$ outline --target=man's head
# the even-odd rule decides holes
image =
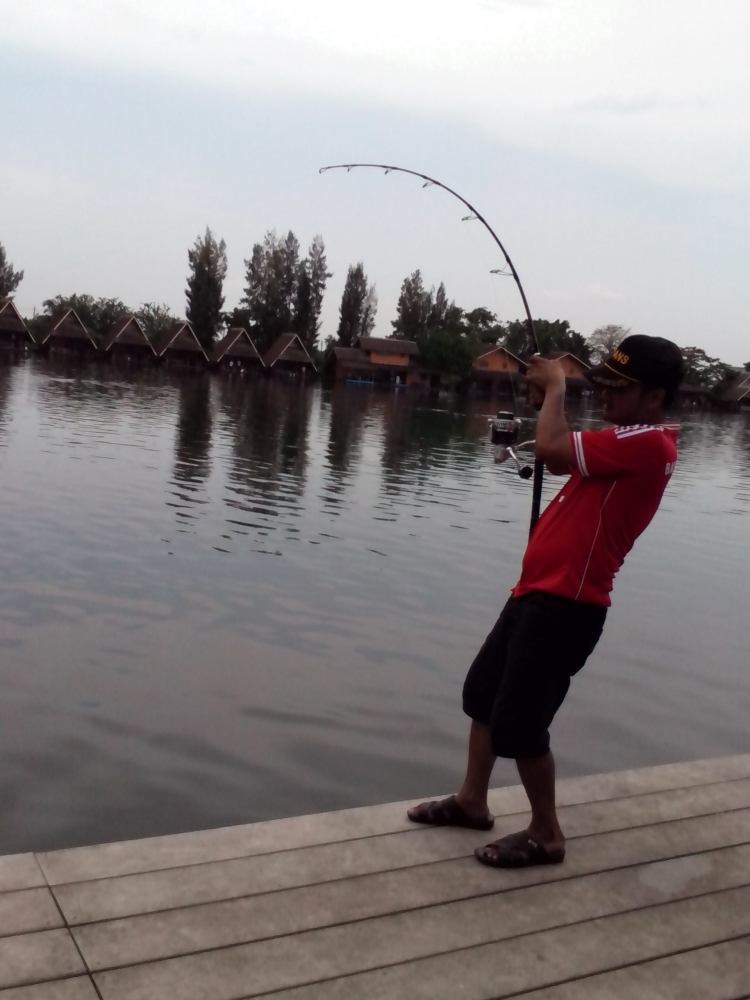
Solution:
[[[680,349],[668,339],[640,335],[626,337],[603,363],[587,372],[587,378],[601,391],[604,407],[604,419],[616,424],[645,423],[659,422],[663,418],[664,410],[672,404],[684,374],[684,363]]]

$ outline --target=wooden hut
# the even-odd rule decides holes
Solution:
[[[415,341],[399,338],[360,337],[357,342],[358,349],[364,354],[372,368],[376,381],[394,385],[406,385],[417,381],[418,377],[416,363],[418,349]]]
[[[334,346],[327,351],[323,364],[324,375],[337,381],[354,381],[369,384],[374,382],[371,366],[366,356],[357,347],[341,346]]]
[[[69,308],[58,318],[51,319],[46,329],[37,334],[36,342],[39,347],[51,348],[55,353],[76,355],[95,354],[99,348],[95,338],[82,321],[74,309]]]
[[[548,356],[555,359],[561,363],[567,380],[582,382],[585,378],[585,373],[589,370],[591,366],[570,352],[555,352]]]
[[[11,298],[0,300],[0,349],[16,351],[22,350],[33,342],[29,332],[23,319]]]
[[[254,342],[245,328],[241,327],[235,327],[229,329],[226,335],[214,345],[213,362],[219,369],[239,372],[262,369],[266,366]]]
[[[327,357],[325,370],[338,381],[342,381],[383,386],[407,385],[419,381],[419,376],[415,361],[417,353],[417,346],[415,342],[396,338],[382,338],[360,337],[354,347],[334,347]]]
[[[279,336],[273,343],[263,356],[264,365],[271,372],[281,372],[291,376],[299,376],[303,378],[310,372],[317,372],[317,367],[299,336],[294,333],[287,333]]]
[[[471,382],[474,388],[481,392],[493,394],[511,389],[513,383],[519,376],[523,363],[518,357],[503,346],[485,344],[480,346],[477,353],[472,362]]]
[[[585,377],[586,372],[590,369],[590,365],[570,352],[554,352],[548,356],[559,361],[562,366],[565,375],[568,392],[571,396],[578,397],[593,390],[592,386]]]
[[[159,339],[154,348],[159,359],[163,359],[170,364],[179,364],[188,367],[207,364],[210,360],[204,349],[200,343],[189,321],[176,320]]]
[[[114,326],[109,335],[105,340],[102,350],[109,357],[127,362],[147,360],[156,358],[157,354],[140,320],[133,314]]]
[[[719,402],[723,406],[730,409],[750,409],[750,371],[738,370],[734,378],[721,394]]]

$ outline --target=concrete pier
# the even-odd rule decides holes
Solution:
[[[559,784],[560,816],[569,839],[567,859],[562,865],[515,871],[488,870],[473,859],[473,847],[526,825],[526,801],[520,787],[495,789],[490,800],[497,824],[492,834],[414,826],[405,819],[406,802],[172,836],[45,853],[0,857],[0,1000],[228,1000],[273,995],[280,1000],[374,1000],[525,997],[537,1000],[675,1000],[736,1000],[750,995],[750,754],[563,780]]]

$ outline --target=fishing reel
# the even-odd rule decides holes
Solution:
[[[534,446],[534,440],[520,442],[521,420],[513,415],[511,411],[498,411],[496,417],[488,419],[490,441],[493,446],[495,463],[500,464],[511,459],[515,465],[519,476],[523,479],[530,479],[533,474],[533,467],[529,465],[522,465],[516,452],[521,449]]]

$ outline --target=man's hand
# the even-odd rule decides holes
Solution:
[[[536,430],[536,444],[535,449],[537,458],[542,459],[553,474],[566,474],[573,468],[573,457],[569,429],[563,411],[565,392],[565,375],[561,362],[534,355],[528,361],[527,378],[530,390],[528,399],[540,410]]]
[[[538,393],[534,394],[543,398],[547,392],[556,388],[565,390],[565,376],[562,364],[557,360],[543,358],[537,354],[528,359],[526,376],[529,383]]]

